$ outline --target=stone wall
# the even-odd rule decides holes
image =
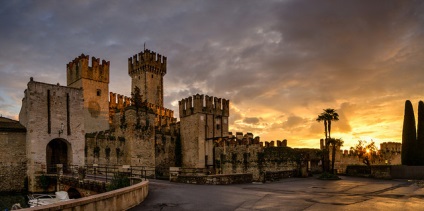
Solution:
[[[0,192],[17,192],[25,190],[26,170],[27,172],[26,160],[27,162],[25,149],[26,147],[26,136],[25,132],[4,132],[0,131]]]
[[[396,165],[392,165],[390,169],[391,172],[390,173],[392,178],[395,179],[414,179],[423,180],[424,178],[424,166],[414,166]]]
[[[336,153],[335,168],[337,172],[342,174],[346,172],[347,166],[352,165],[365,165],[363,162],[363,158],[360,158],[356,155],[352,154],[342,153],[342,151],[339,151],[339,153]],[[378,155],[373,156],[371,160],[370,159],[371,165],[400,165],[401,163],[401,154],[396,152],[392,152],[388,153],[385,153]],[[331,152],[330,154],[330,161],[331,159]]]
[[[130,106],[124,109],[125,116],[121,115],[121,111],[115,114],[110,130],[86,134],[86,164],[93,164],[121,165],[142,166],[160,169],[166,169],[167,173],[170,166],[175,166],[175,145],[177,137],[179,134],[179,124],[171,124],[170,126],[158,127],[155,129],[154,124],[155,114],[149,109],[146,117],[145,107],[139,113],[139,126],[137,123],[136,111],[134,107]],[[164,172],[159,173],[164,175]]]
[[[169,176],[169,168],[172,167],[176,166],[176,145],[177,139],[176,134],[166,133],[160,133],[160,131],[157,131],[156,136],[155,154],[156,172],[156,177],[164,178],[168,178]]]
[[[247,145],[230,145],[223,147],[215,147],[215,160],[217,173],[227,174],[244,173],[248,173],[253,175],[253,181],[263,181],[266,172],[274,172],[297,171],[303,166],[307,167],[309,162],[310,171],[320,171],[318,164],[320,157],[320,150],[316,149],[294,149],[287,147],[263,147],[259,144]]]
[[[182,158],[183,160],[183,167],[192,168],[205,168],[205,150],[204,152],[205,147],[204,132],[204,127],[199,127],[200,121],[205,121],[203,116],[203,120],[200,113],[196,115],[192,115],[180,120],[181,130],[182,150],[184,154]]]
[[[179,134],[179,124],[171,124],[168,126],[158,127],[154,127],[154,119],[156,115],[149,109],[147,113],[147,121],[144,107],[139,113],[140,125],[137,127],[137,118],[135,114],[135,107],[129,106],[124,109],[125,117],[121,116],[121,112],[116,113],[111,126],[111,130],[94,133],[86,134],[86,163],[90,165],[92,164],[109,165],[126,165],[147,167],[147,169],[155,169],[155,177],[169,177],[169,167],[175,166],[176,156],[176,141]]]
[[[126,141],[125,137],[118,136],[114,136],[114,134],[107,134],[107,136],[103,130],[98,133],[92,133],[86,134],[86,145],[85,147],[86,161],[85,161],[87,165],[95,164],[114,165],[122,165],[127,163],[128,158],[128,153],[126,153]]]
[[[374,165],[370,166],[360,165],[348,165],[346,171],[346,175],[353,176],[365,177],[369,177],[381,179],[420,179],[424,178],[424,174],[422,173],[424,169],[420,167],[416,166],[402,166],[394,165],[396,166],[388,165]]]

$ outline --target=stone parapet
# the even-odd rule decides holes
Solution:
[[[61,210],[67,211],[80,210],[127,210],[139,204],[144,201],[148,194],[149,182],[145,181],[134,185],[116,190],[94,195],[73,200],[66,201],[44,206],[24,209],[20,209],[23,211],[29,211],[36,210],[40,211]]]

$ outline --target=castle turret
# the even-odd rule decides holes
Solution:
[[[67,86],[70,87],[83,89],[84,106],[83,114],[84,112],[85,132],[87,133],[109,129],[109,90],[108,86],[109,82],[109,72],[110,62],[103,60],[100,64],[100,59],[92,57],[91,62],[91,66],[89,66],[89,56],[82,54],[67,64]]]
[[[133,56],[128,59],[128,73],[132,79],[132,92],[134,92],[136,86],[140,89],[142,96],[143,101],[147,101],[147,102],[158,106],[163,107],[163,77],[166,73],[166,68],[167,58],[150,50],[146,49],[145,51]]]
[[[102,62],[100,65],[100,59],[93,57],[91,61],[93,63],[89,67],[89,55],[82,54],[76,58],[72,61],[67,64],[67,86],[73,87],[75,83],[82,79],[87,79],[105,83],[109,83],[109,72],[110,62],[108,61],[102,60]]]
[[[182,149],[186,156],[183,157],[183,167],[192,168],[203,168],[213,166],[214,159],[213,156],[213,142],[221,140],[228,137],[229,133],[228,128],[229,106],[229,100],[207,96],[197,94],[181,100],[179,103]]]

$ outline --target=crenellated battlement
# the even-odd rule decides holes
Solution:
[[[249,132],[245,134],[241,133],[243,132],[237,132],[234,136],[232,132],[228,132],[228,138],[224,141],[218,143],[218,145],[222,147],[225,143],[229,146],[234,146],[247,145],[245,146],[252,145],[259,145],[262,147],[287,147],[287,140],[285,139],[281,141],[279,140],[273,141],[267,141],[263,142],[261,141],[259,136],[253,137],[255,136],[251,133]]]
[[[121,110],[127,107],[132,105],[131,98],[132,97],[129,97],[122,95],[111,92],[110,91],[110,96],[109,105],[110,109],[116,109]]]
[[[89,55],[82,54],[76,58],[72,61],[67,64],[67,84],[68,86],[83,78],[106,83],[109,83],[109,75],[110,61],[102,60],[101,64],[99,58],[92,57],[91,62],[91,66],[89,66]]]
[[[167,59],[166,57],[156,53],[156,52],[145,49],[143,53],[143,51],[137,54],[132,57],[128,58],[128,72],[130,76],[134,74],[138,74],[142,71],[146,71],[154,73],[160,75],[164,76],[166,73],[166,69]]]
[[[220,116],[229,117],[229,100],[219,98],[211,96],[205,95],[201,95],[197,94],[184,99],[179,102],[179,108],[180,118],[183,117],[198,113],[214,114]]]
[[[174,111],[157,105],[151,103],[147,103],[146,106],[152,110],[156,115],[156,122],[155,126],[165,126],[163,125],[169,126],[169,125],[177,122],[176,119],[175,117],[174,119]]]
[[[156,116],[156,122],[155,126],[159,126],[168,125],[175,123],[176,123],[176,119],[174,117],[174,111],[163,107],[161,107],[151,103],[143,103],[143,106],[145,106],[153,111]],[[110,117],[110,121],[115,113],[115,110],[122,110],[129,106],[131,106],[134,104],[131,97],[129,97],[111,92],[110,93],[109,110]]]

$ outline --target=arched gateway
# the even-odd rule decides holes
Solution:
[[[67,170],[70,163],[72,163],[72,153],[71,144],[67,141],[64,139],[60,138],[56,138],[56,139],[51,140],[48,144],[46,148],[46,161],[48,173],[57,173],[56,164],[63,164],[63,170],[65,171]]]

